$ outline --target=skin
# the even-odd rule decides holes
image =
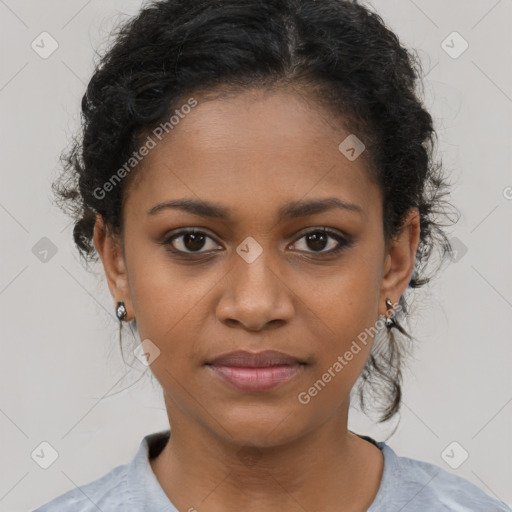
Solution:
[[[379,488],[384,460],[379,449],[347,430],[349,393],[365,364],[371,348],[371,338],[344,368],[305,406],[296,399],[300,392],[307,391],[350,346],[359,334],[387,313],[386,297],[396,304],[410,281],[419,240],[419,214],[412,208],[399,235],[386,248],[382,228],[382,201],[380,189],[369,178],[364,157],[349,161],[337,148],[349,133],[332,115],[288,90],[255,90],[201,102],[147,155],[126,193],[123,209],[124,228],[121,240],[110,232],[98,216],[93,236],[114,301],[124,300],[130,320],[136,317],[141,340],[150,339],[161,352],[149,367],[162,386],[172,434],[167,446],[150,464],[165,493],[179,510],[228,511],[364,511],[370,506]],[[220,354],[241,349],[255,352],[273,348],[308,362],[299,374],[270,391],[245,393],[218,378],[204,363]],[[362,213],[338,208],[281,221],[277,217],[278,209],[286,202],[328,198],[333,197],[358,205]],[[229,219],[215,219],[168,207],[151,216],[146,212],[158,203],[182,198],[201,199],[230,209]],[[323,249],[304,236],[324,226],[354,241],[336,254],[329,254],[339,243],[329,236]],[[197,228],[207,235],[202,247],[180,237],[164,246],[161,241],[184,228]],[[250,235],[264,250],[251,264],[242,259],[235,249]],[[183,256],[173,255],[168,248],[185,251]]]

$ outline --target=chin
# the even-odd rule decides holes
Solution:
[[[227,442],[246,447],[272,448],[292,442],[306,434],[308,430],[307,426],[301,424],[296,415],[282,408],[278,412],[274,413],[261,407],[256,407],[251,415],[248,409],[216,417],[220,423],[210,426]],[[225,428],[219,430],[219,424]]]

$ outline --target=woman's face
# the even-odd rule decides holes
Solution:
[[[407,231],[391,251],[385,252],[382,223],[382,199],[379,189],[368,177],[363,156],[352,161],[338,147],[350,133],[324,120],[326,113],[309,105],[291,92],[250,91],[233,97],[200,102],[148,153],[128,190],[124,207],[124,260],[115,249],[115,240],[104,236],[98,223],[94,239],[106,269],[109,285],[115,300],[125,301],[129,319],[136,317],[141,340],[149,340],[161,351],[149,366],[163,388],[171,426],[193,424],[235,444],[269,446],[297,439],[335,417],[346,418],[349,393],[370,354],[373,330],[364,337],[365,329],[371,329],[386,311],[386,296],[396,302],[410,280],[418,238],[418,228]],[[272,349],[296,358],[301,364],[280,369],[289,378],[259,391],[227,380],[208,363],[223,354],[240,350],[254,353]],[[257,370],[233,371],[241,378],[255,378]],[[163,202],[186,202],[185,206],[163,206]],[[192,236],[181,233],[192,228],[201,233]]]

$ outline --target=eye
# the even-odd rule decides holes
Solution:
[[[183,230],[168,237],[162,242],[171,252],[188,254],[209,252],[216,249],[218,245],[210,236],[203,232],[193,229],[188,230]],[[202,251],[200,250],[206,247],[206,250]],[[207,244],[209,240],[211,244]]]
[[[352,245],[352,241],[347,239],[336,232],[323,228],[316,228],[306,233],[293,244],[301,252],[325,254],[335,254],[348,246]],[[301,249],[300,246],[308,248],[313,249],[310,251]],[[304,243],[299,241],[304,240]]]
[[[315,228],[306,233],[295,242],[292,246],[302,252],[323,255],[330,255],[338,253],[343,249],[353,244],[352,240],[346,238],[338,233],[325,228]],[[161,242],[170,252],[178,254],[202,254],[218,250],[219,246],[214,239],[204,232],[196,229],[190,229],[186,230],[182,230],[167,237]]]

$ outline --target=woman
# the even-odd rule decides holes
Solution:
[[[466,480],[429,463],[398,456],[387,444],[347,430],[350,396],[359,391],[360,405],[380,411],[382,422],[392,418],[400,409],[402,360],[412,339],[400,323],[407,317],[407,292],[428,282],[426,264],[437,247],[445,258],[451,249],[437,214],[450,205],[441,199],[448,189],[440,165],[433,161],[433,120],[416,95],[417,63],[377,15],[354,2],[339,0],[216,0],[189,2],[165,0],[148,5],[118,32],[115,43],[99,64],[82,100],[83,133],[66,156],[65,174],[55,188],[64,208],[70,207],[75,219],[74,240],[87,261],[100,256],[119,320],[137,329],[141,354],[162,387],[171,430],[146,435],[130,464],[117,467],[99,479],[59,496],[37,510],[167,511],[436,511],[443,510],[502,511],[508,508]]]

